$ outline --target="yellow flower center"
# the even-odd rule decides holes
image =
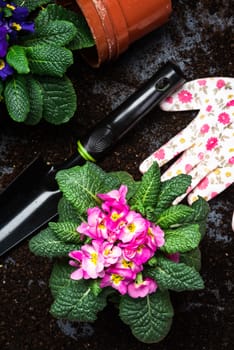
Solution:
[[[111,215],[111,219],[114,221],[118,220],[121,216],[121,215],[115,212],[114,211]]]
[[[110,249],[106,248],[104,251],[104,256],[108,256],[110,252]]]
[[[11,25],[11,27],[17,31],[20,31],[22,29],[21,25],[15,22],[14,21]]]
[[[5,68],[5,64],[4,60],[0,59],[0,70],[4,69]]]
[[[6,4],[6,7],[10,9],[11,10],[15,10],[16,9],[15,6],[14,6],[10,4]]]
[[[98,254],[96,253],[92,253],[91,256],[91,262],[95,265],[97,265],[98,258]]]
[[[121,276],[116,274],[112,274],[111,276],[111,280],[114,284],[118,285],[124,278]]]
[[[103,222],[101,222],[98,224],[98,228],[101,229],[105,229],[105,226]]]
[[[135,232],[136,228],[136,225],[133,223],[132,223],[127,226],[128,230],[132,233]]]
[[[122,266],[125,268],[131,268],[133,266],[133,262],[131,261],[122,260]]]

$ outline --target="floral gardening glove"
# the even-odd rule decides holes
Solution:
[[[198,79],[185,83],[182,88],[162,102],[160,106],[162,110],[171,111],[200,110],[195,119],[183,130],[175,136],[146,159],[143,162],[140,166],[140,170],[143,174],[155,160],[162,166],[179,154],[183,152],[179,159],[162,175],[162,180],[168,179],[181,173],[185,173],[192,176],[192,183],[186,194],[176,200],[175,204],[182,200],[188,193],[188,202],[191,204],[200,195],[208,201],[232,184],[234,180],[234,78],[208,78],[204,79]]]

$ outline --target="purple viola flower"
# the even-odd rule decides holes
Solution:
[[[7,37],[7,30],[4,26],[0,26],[0,57],[2,58],[6,56],[8,46]]]
[[[2,59],[0,59],[0,78],[3,80],[5,80],[8,76],[13,74],[14,71],[12,67],[6,62]]]

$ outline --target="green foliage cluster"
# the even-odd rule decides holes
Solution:
[[[50,4],[37,10],[39,6],[52,2],[49,0],[15,0],[16,5],[27,7],[31,11],[31,16],[35,16],[35,32],[32,34],[26,34],[18,37],[17,44],[10,45],[6,58],[7,63],[14,68],[15,73],[4,81],[0,81],[0,101],[5,102],[9,115],[15,121],[33,125],[37,124],[43,117],[48,122],[56,125],[67,122],[74,115],[77,105],[77,97],[72,82],[65,74],[67,70],[73,63],[73,51],[92,46],[94,45],[94,41],[84,18],[82,14],[76,13],[56,4]]]
[[[207,202],[200,198],[190,206],[181,204],[173,206],[172,202],[186,191],[191,182],[191,176],[181,174],[164,182],[160,182],[160,172],[156,161],[142,177],[141,181],[135,181],[127,172],[105,172],[99,167],[92,163],[87,162],[84,166],[79,166],[58,172],[56,178],[63,195],[59,203],[58,209],[59,217],[58,222],[51,222],[48,227],[30,240],[30,250],[38,255],[56,259],[50,280],[50,286],[54,301],[51,307],[51,312],[55,317],[88,322],[95,321],[97,314],[117,292],[110,287],[101,289],[98,284],[98,280],[83,280],[75,281],[70,279],[70,274],[73,269],[68,263],[68,253],[72,250],[81,248],[82,243],[76,229],[79,224],[87,218],[86,213],[88,208],[100,205],[100,200],[96,194],[119,188],[122,183],[128,186],[128,202],[131,207],[162,228],[165,233],[165,245],[159,249],[146,265],[143,274],[156,280],[158,287],[155,293],[150,294],[143,298],[132,299],[127,295],[119,296],[119,315],[123,322],[127,324],[136,338],[144,343],[153,343],[158,342],[166,336],[170,329],[173,316],[173,308],[170,298],[169,290],[177,292],[202,289],[204,284],[199,272],[201,255],[198,246],[204,234],[206,219],[209,209]],[[168,254],[180,252],[180,259],[179,264],[168,259]]]

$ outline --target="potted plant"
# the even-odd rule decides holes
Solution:
[[[0,0],[0,7],[0,101],[5,103],[9,115],[15,122],[24,122],[32,125],[36,124],[43,118],[48,122],[55,124],[65,123],[73,116],[76,109],[76,93],[71,80],[66,75],[66,71],[73,63],[73,51],[94,45],[94,41],[83,16],[56,4],[49,4],[51,0],[40,0],[36,1],[28,0],[17,0],[13,2],[8,0]],[[66,105],[66,113],[63,112]]]
[[[59,217],[57,222],[50,222],[48,226],[30,240],[30,249],[34,254],[51,258],[55,261],[50,280],[50,287],[54,300],[50,311],[54,317],[71,321],[92,322],[97,319],[97,314],[111,301],[119,308],[119,316],[131,329],[132,333],[140,342],[155,343],[163,339],[170,330],[173,316],[173,308],[170,298],[170,290],[179,292],[204,288],[204,283],[199,273],[200,265],[200,252],[198,246],[205,232],[206,220],[209,209],[206,201],[200,198],[190,206],[182,204],[172,205],[175,198],[185,193],[191,182],[191,176],[182,174],[161,183],[159,167],[155,161],[151,167],[142,177],[141,181],[135,181],[127,172],[121,171],[107,173],[95,164],[87,162],[85,165],[59,171],[56,178],[63,195],[58,206]]]

